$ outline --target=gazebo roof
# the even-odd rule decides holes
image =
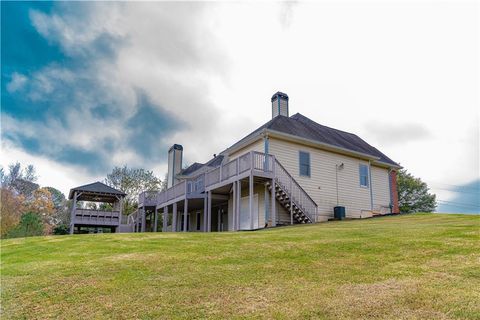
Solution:
[[[115,199],[118,196],[124,197],[126,194],[119,190],[113,188],[103,183],[99,182],[95,182],[93,183],[77,187],[70,190],[69,195],[69,199],[73,199],[75,191],[82,192],[84,196],[83,195],[76,200],[94,201]]]

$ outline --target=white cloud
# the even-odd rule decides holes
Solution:
[[[15,71],[12,75],[11,80],[6,86],[7,91],[11,93],[15,92],[15,91],[19,90],[24,86],[27,81],[27,77],[26,77],[23,75],[16,72]]]
[[[88,170],[83,169],[60,164],[45,157],[34,156],[21,149],[5,140],[2,140],[1,147],[2,156],[0,159],[0,165],[7,169],[9,164],[19,162],[24,166],[30,164],[34,165],[39,175],[38,183],[42,186],[51,186],[56,188],[63,192],[67,196],[70,189],[94,181],[102,181],[105,177],[92,175]]]

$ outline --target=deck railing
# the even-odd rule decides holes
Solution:
[[[278,160],[275,160],[275,177],[276,181],[290,196],[292,200],[297,206],[301,208],[303,212],[307,215],[312,222],[316,222],[317,220],[316,213],[317,215],[317,205],[304,189],[303,189],[281,164]]]
[[[239,157],[199,175],[195,177],[184,180],[162,192],[141,192],[139,199],[139,203],[144,204],[152,203],[159,204],[167,202],[186,194],[201,193],[205,191],[205,188],[230,179],[251,169],[267,172],[273,172],[273,167],[274,157],[260,152],[249,152]]]
[[[158,191],[143,191],[145,192],[141,192],[139,196],[139,203],[142,204],[147,205],[155,202],[158,194]]]
[[[120,211],[105,211],[101,210],[81,209],[75,209],[75,223],[80,224],[84,223],[87,224],[110,225],[116,225],[120,224]]]
[[[205,177],[206,187],[207,187],[217,183],[221,181],[220,171],[220,167],[218,167],[205,173],[206,179]]]
[[[280,163],[271,155],[266,155],[260,152],[249,152],[239,157],[199,175],[196,177],[184,180],[162,192],[152,192],[150,191],[141,193],[139,201],[144,204],[149,203],[161,204],[185,195],[185,194],[200,193],[204,192],[206,188],[221,182],[226,181],[251,169],[258,171],[273,173],[276,181],[290,196],[297,206],[308,216],[311,221],[316,221],[317,205],[307,193]]]

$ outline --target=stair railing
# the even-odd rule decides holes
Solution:
[[[276,182],[280,185],[282,189],[286,191],[293,202],[296,206],[300,208],[309,219],[313,222],[317,222],[317,204],[313,200],[308,194],[298,183],[283,166],[276,158],[275,160],[275,178]]]

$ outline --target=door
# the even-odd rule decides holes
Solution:
[[[241,198],[240,209],[240,229],[243,230],[250,230],[250,226],[251,226],[250,222],[249,205],[249,196]],[[253,201],[253,228],[258,230],[259,226],[259,222],[258,215],[259,209],[258,194],[254,194]]]

